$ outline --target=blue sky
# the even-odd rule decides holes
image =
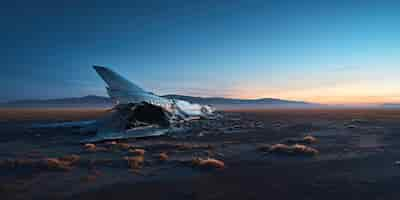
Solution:
[[[2,71],[0,75],[1,92],[0,97],[3,101],[30,98],[54,98],[86,95],[90,94],[105,95],[104,84],[91,67],[93,64],[108,66],[148,90],[161,94],[173,93],[202,96],[218,96],[248,98],[271,97],[327,103],[367,103],[400,102],[400,68],[398,58],[400,54],[400,25],[400,4],[395,1],[190,1],[37,1],[16,1],[3,3],[0,13],[1,30],[0,35],[0,63]]]

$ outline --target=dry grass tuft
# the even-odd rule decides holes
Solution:
[[[293,148],[293,152],[297,154],[314,155],[320,154],[319,153],[319,151],[311,147],[306,146],[304,145],[296,144],[292,146],[291,147],[292,150]]]
[[[270,147],[269,151],[273,153],[281,153],[291,155],[308,155],[313,156],[319,154],[319,151],[311,147],[305,146],[307,145],[296,144],[289,146],[285,144],[275,144]]]
[[[201,158],[193,158],[191,164],[194,166],[196,166],[204,168],[212,168],[221,169],[225,168],[225,166],[224,162],[216,159],[210,158],[203,159]]]

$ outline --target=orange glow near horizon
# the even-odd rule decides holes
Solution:
[[[398,87],[381,87],[377,85],[368,84],[364,85],[349,84],[349,85],[333,87],[316,88],[296,90],[274,89],[267,89],[246,87],[236,88],[230,95],[226,95],[226,97],[247,99],[268,98],[278,98],[288,100],[302,101],[325,104],[371,104],[394,103],[400,103],[400,88]],[[394,91],[399,91],[398,94]]]

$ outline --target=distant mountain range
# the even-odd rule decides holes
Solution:
[[[175,99],[179,99],[195,103],[211,105],[218,107],[227,107],[244,106],[248,108],[256,107],[310,107],[321,106],[318,104],[310,103],[301,101],[297,101],[285,100],[273,98],[248,99],[236,99],[232,98],[214,97],[196,97],[180,95],[165,95],[164,97]]]
[[[399,109],[400,107],[400,103],[387,103],[382,105],[383,108],[392,109]]]
[[[34,99],[20,100],[12,101],[0,104],[0,107],[104,107],[111,106],[112,102],[110,98],[101,96],[89,95],[88,96],[80,97],[65,98],[51,99]]]
[[[259,108],[292,107],[299,107],[301,108],[310,107],[322,106],[318,104],[309,103],[301,101],[294,101],[271,98],[251,99],[238,99],[218,97],[198,97],[179,95],[165,95],[164,97],[168,98],[184,100],[194,103],[212,105],[218,108]],[[90,95],[88,96],[71,98],[49,99],[42,100],[40,99],[23,100],[13,101],[5,103],[0,104],[0,107],[68,107],[108,107],[112,106],[112,102],[110,98],[101,96]]]

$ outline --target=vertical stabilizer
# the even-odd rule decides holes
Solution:
[[[105,67],[99,66],[93,66],[93,67],[96,71],[106,83],[108,85],[108,89],[110,90],[117,91],[123,91],[131,93],[140,92],[145,92],[143,89],[126,79],[112,70]]]

